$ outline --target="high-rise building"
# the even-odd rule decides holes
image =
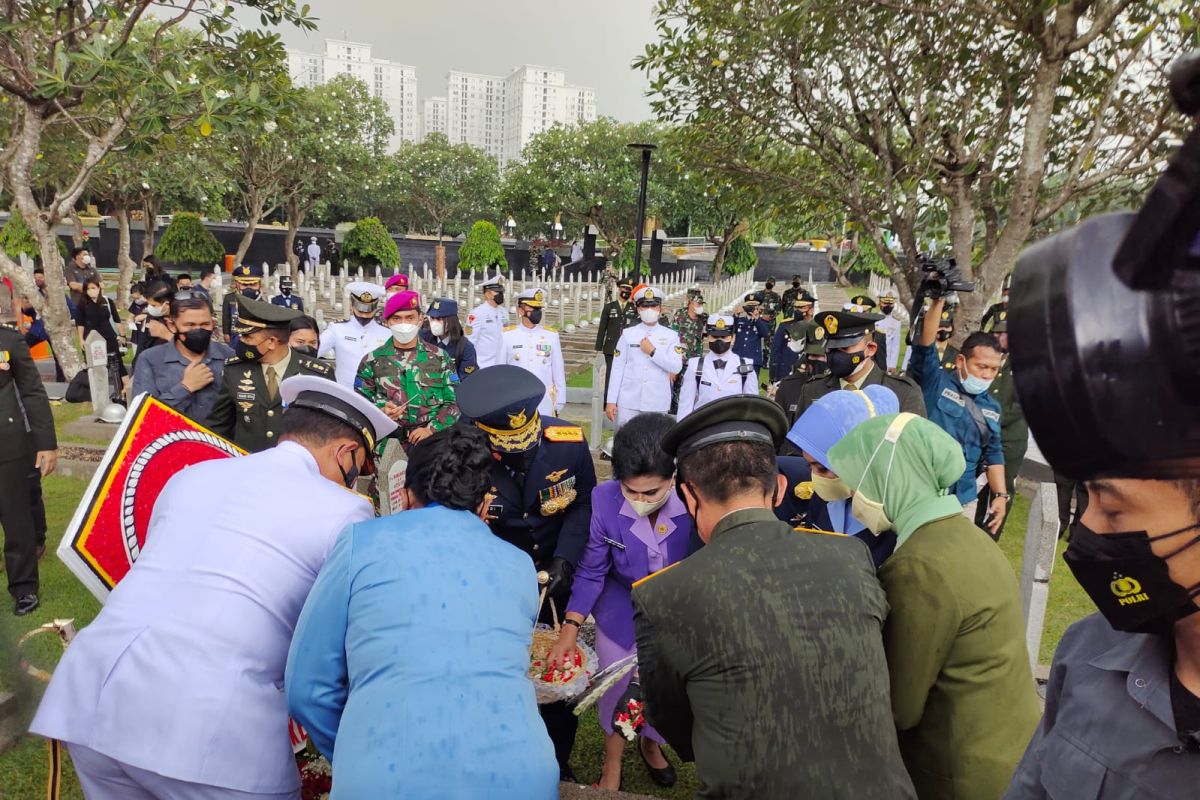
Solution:
[[[482,150],[502,163],[505,136],[506,82],[502,77],[455,71],[450,71],[447,76],[447,123],[446,132],[451,144],[467,143]]]
[[[558,124],[568,125],[596,120],[596,104],[594,90],[567,84],[565,72],[540,66],[525,65],[514,70],[506,79],[507,103],[505,117],[505,136],[501,163],[520,158],[521,151],[533,136]]]
[[[421,136],[422,140],[431,133],[447,134],[448,100],[444,97],[431,97],[424,100],[422,117]]]
[[[417,82],[415,67],[373,57],[371,45],[338,40],[326,40],[325,54],[315,54],[288,50],[288,66],[293,81],[296,85],[311,88],[326,83],[336,75],[349,75],[362,81],[374,96],[386,102],[395,127],[391,143],[393,150],[403,141],[416,141],[418,137]]]

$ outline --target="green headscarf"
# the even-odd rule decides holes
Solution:
[[[946,490],[957,482],[966,468],[961,446],[934,423],[910,413],[902,413],[871,418],[857,426],[827,453],[831,467],[846,484],[869,499],[882,503],[897,535],[897,549],[919,528],[929,522],[962,513],[962,506],[954,495],[947,496]]]

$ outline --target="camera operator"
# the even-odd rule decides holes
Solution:
[[[968,336],[956,358],[955,370],[942,369],[934,344],[936,340],[945,300],[940,291],[932,289],[934,295],[923,319],[919,337],[914,341],[908,374],[922,389],[928,417],[954,438],[962,447],[967,469],[953,488],[968,518],[974,519],[978,494],[976,476],[984,470],[992,494],[984,528],[994,537],[1005,517],[1009,495],[1006,487],[1000,423],[1001,407],[988,391],[1002,364],[1000,345],[992,334],[980,332]]]
[[[1138,213],[1095,217],[1027,249],[1017,263],[1008,312],[1017,390],[1029,425],[1050,464],[1067,478],[1085,481],[1091,503],[1073,525],[1064,560],[1100,612],[1071,626],[1060,641],[1047,684],[1044,716],[1015,774],[1006,798],[1192,798],[1200,785],[1200,521],[1200,413],[1198,398],[1200,297],[1200,131],[1189,134]],[[1179,60],[1171,71],[1171,89],[1177,105],[1188,115],[1200,113],[1200,56]]]

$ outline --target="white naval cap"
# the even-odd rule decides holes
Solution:
[[[374,450],[376,443],[395,431],[398,426],[363,395],[330,379],[314,375],[294,375],[283,380],[279,385],[280,396],[285,408],[305,408],[323,413],[344,423],[362,435],[368,450]]]
[[[661,305],[663,297],[662,293],[659,289],[649,286],[645,286],[634,293],[633,298],[635,305],[646,304],[657,304]]]
[[[721,336],[734,334],[734,320],[731,315],[716,314],[708,316],[704,332],[708,335],[714,335]]]
[[[534,287],[525,290],[519,294],[517,300],[519,304],[524,304],[531,307],[540,308],[545,305],[546,293],[542,288]]]
[[[361,311],[368,311],[373,310],[373,306],[381,300],[386,294],[386,290],[381,285],[363,281],[355,281],[348,284],[347,288],[354,306]]]

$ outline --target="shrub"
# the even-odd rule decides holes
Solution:
[[[507,272],[508,266],[498,230],[494,224],[485,220],[479,220],[473,224],[459,252],[459,270],[472,272],[493,270],[497,265],[501,271]]]
[[[758,262],[758,256],[753,247],[744,236],[739,236],[728,244],[723,268],[726,275],[736,275],[754,269]]]
[[[390,268],[400,266],[400,252],[395,242],[379,219],[375,217],[369,217],[359,221],[346,235],[342,247],[342,256],[353,265],[366,267],[375,266]]]
[[[12,207],[10,218],[0,231],[0,247],[13,261],[18,261],[22,253],[26,254],[36,262],[40,263],[40,247],[34,234],[25,222],[18,208]],[[59,252],[64,261],[68,256],[68,251],[61,237],[56,237]]]
[[[166,264],[181,266],[192,266],[205,267],[220,263],[223,259],[225,252],[224,248],[212,233],[206,228],[197,214],[185,212],[176,212],[173,217],[172,221],[165,229],[155,250],[157,257]]]

